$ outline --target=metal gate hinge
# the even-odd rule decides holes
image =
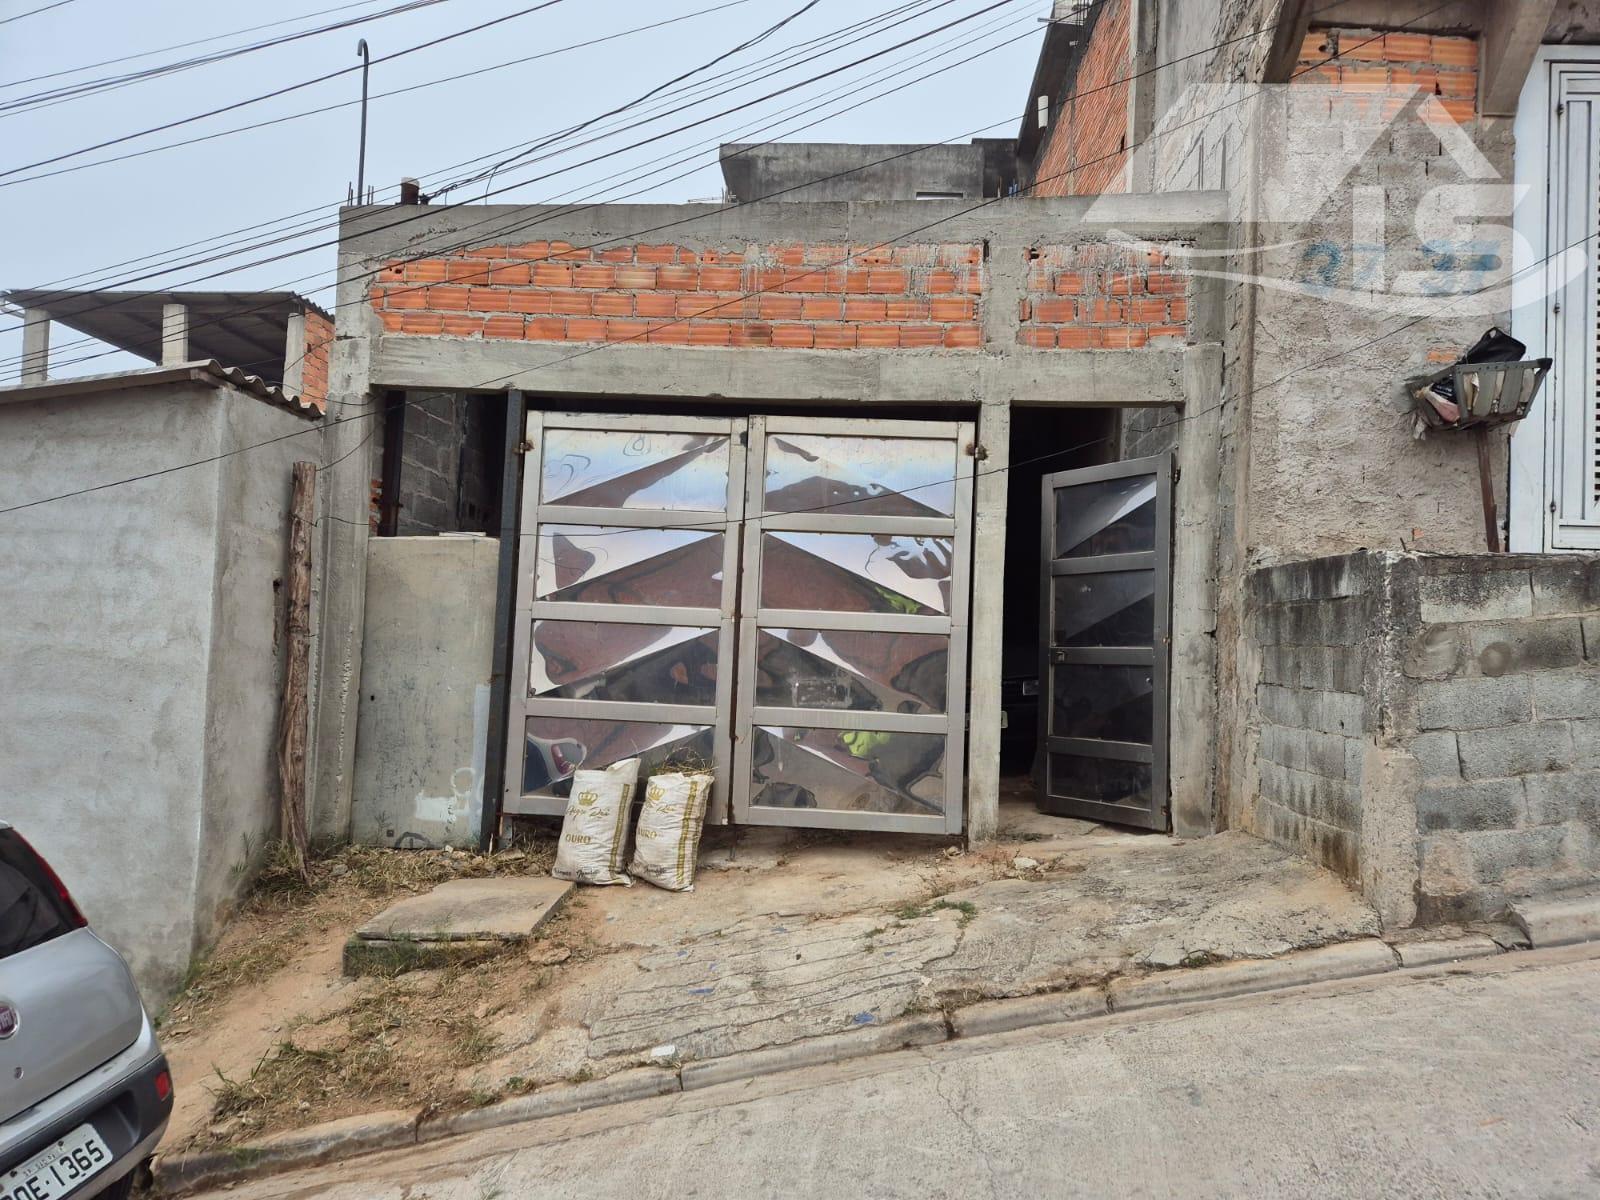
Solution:
[[[514,449],[514,453],[521,455],[525,455],[531,452],[535,448],[531,442],[524,440],[517,445]]]
[[[988,457],[988,451],[982,444],[974,442],[968,445],[965,449],[965,453],[977,461],[986,461]]]
[[[1565,114],[1565,106],[1564,102],[1558,102],[1555,108],[1555,114],[1559,117]]]

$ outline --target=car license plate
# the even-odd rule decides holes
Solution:
[[[67,1195],[88,1179],[110,1165],[113,1156],[92,1125],[85,1124],[77,1128],[31,1159],[0,1177],[0,1200],[56,1200]]]

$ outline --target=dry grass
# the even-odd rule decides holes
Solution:
[[[501,1095],[469,1091],[455,1082],[459,1070],[490,1060],[501,1048],[489,1027],[493,1015],[526,980],[525,951],[510,945],[503,955],[505,969],[480,963],[374,981],[359,999],[326,1018],[298,1026],[240,1079],[219,1075],[210,1086],[214,1097],[211,1129],[196,1145],[241,1139],[363,1111],[390,1107],[444,1109],[490,1103]]]
[[[524,947],[508,946],[504,952],[447,968],[361,981],[352,987],[352,999],[331,1014],[286,1025],[286,1035],[245,1072],[226,1076],[219,1070],[208,1085],[214,1098],[210,1127],[189,1143],[198,1146],[250,1139],[280,1130],[381,1108],[451,1108],[492,1102],[501,1096],[462,1090],[457,1073],[493,1058],[501,1050],[491,1029],[493,1015],[551,983],[555,969],[530,964]],[[288,971],[308,950],[338,938],[400,897],[422,893],[449,879],[548,873],[554,857],[553,839],[523,843],[491,857],[462,852],[344,847],[312,862],[310,884],[303,883],[282,849],[270,847],[259,875],[212,953],[193,968],[190,981],[164,1014],[164,1037],[179,1039],[219,1015],[229,999]]]
[[[258,981],[287,967],[311,940],[337,929],[347,929],[375,914],[401,895],[422,893],[447,880],[498,875],[547,874],[553,861],[555,843],[545,838],[488,857],[462,851],[417,851],[348,846],[311,861],[309,886],[302,880],[281,843],[268,848],[261,871],[210,954],[194,960],[186,983],[164,1013],[163,1026],[181,1036],[184,1027],[227,999],[244,983]]]

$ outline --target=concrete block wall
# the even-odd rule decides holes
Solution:
[[[497,501],[498,479],[489,458],[489,424],[498,418],[498,406],[486,399],[452,392],[408,394],[402,420],[397,536],[415,536],[454,531],[487,532]]]
[[[1418,627],[1405,646],[1403,673],[1412,702],[1399,710],[1408,719],[1403,736],[1421,769],[1416,813],[1420,847],[1419,920],[1444,920],[1488,914],[1512,896],[1588,881],[1600,873],[1600,561],[1573,556],[1448,557],[1417,562]]]
[[[1363,682],[1376,601],[1361,560],[1340,558],[1293,564],[1256,574],[1252,580],[1251,628],[1259,652],[1260,672],[1256,692],[1258,727],[1258,833],[1278,843],[1297,847],[1313,859],[1352,880],[1359,878],[1362,773],[1366,711]]]
[[[1363,886],[1390,925],[1495,918],[1512,898],[1590,883],[1600,876],[1600,561],[1576,556],[1428,555],[1366,552],[1260,569],[1249,578],[1249,624],[1256,666],[1251,737],[1254,747],[1253,829],[1264,837],[1298,849]]]
[[[985,285],[981,244],[930,244],[875,247],[831,244],[741,245],[709,250],[650,244],[575,247],[567,242],[538,241],[485,247],[413,261],[395,262],[381,270],[369,296],[386,333],[547,342],[641,342],[654,344],[834,350],[918,348],[977,349],[982,341],[978,315]]]
[[[1136,349],[1154,345],[1181,345],[1190,339],[1189,308],[1189,276],[1176,268],[1169,247],[1130,248],[1104,243],[1041,246],[1033,252],[1020,311],[1019,344],[1039,349]]]

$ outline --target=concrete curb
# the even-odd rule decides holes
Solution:
[[[1470,959],[1503,952],[1503,947],[1486,934],[1391,943],[1371,938],[1289,953],[1279,958],[1237,961],[1111,981],[1110,985],[971,1004],[945,1015],[924,1014],[793,1044],[683,1064],[677,1071],[646,1066],[577,1085],[559,1086],[465,1112],[425,1118],[422,1113],[387,1112],[364,1115],[281,1134],[255,1143],[173,1159],[158,1155],[153,1172],[160,1190],[169,1195],[378,1151],[394,1149],[570,1113],[948,1041],[1078,1021],[1125,1011],[1208,1001]]]
[[[682,1086],[677,1072],[668,1069],[644,1067],[576,1085],[553,1088],[463,1112],[427,1118],[417,1125],[415,1141],[425,1142],[602,1106],[649,1098],[680,1091]]]
[[[1591,891],[1580,894],[1523,900],[1510,905],[1513,924],[1525,934],[1534,948],[1542,948],[1591,940],[1600,939],[1600,892]]]
[[[1373,974],[1397,969],[1399,964],[1394,949],[1379,939],[1364,939],[1289,954],[1277,959],[1243,960],[1189,970],[1177,970],[1136,978],[1114,980],[1106,991],[1111,1011],[1120,1012],[1161,1005],[1229,998],[1241,995]]]
[[[400,1110],[365,1114],[275,1135],[254,1143],[175,1158],[158,1154],[153,1165],[154,1179],[161,1193],[175,1194],[255,1176],[320,1164],[365,1153],[415,1144],[419,1114]]]
[[[859,1031],[806,1040],[779,1047],[735,1054],[703,1061],[685,1063],[680,1071],[682,1088],[686,1091],[813,1066],[946,1041],[951,1034],[942,1015],[918,1015],[874,1026],[867,1026]]]
[[[955,1037],[962,1038],[989,1035],[1030,1027],[1048,1025],[1106,1015],[1109,1011],[1106,991],[1101,988],[1085,988],[1068,991],[982,1002],[954,1010],[949,1017]]]

